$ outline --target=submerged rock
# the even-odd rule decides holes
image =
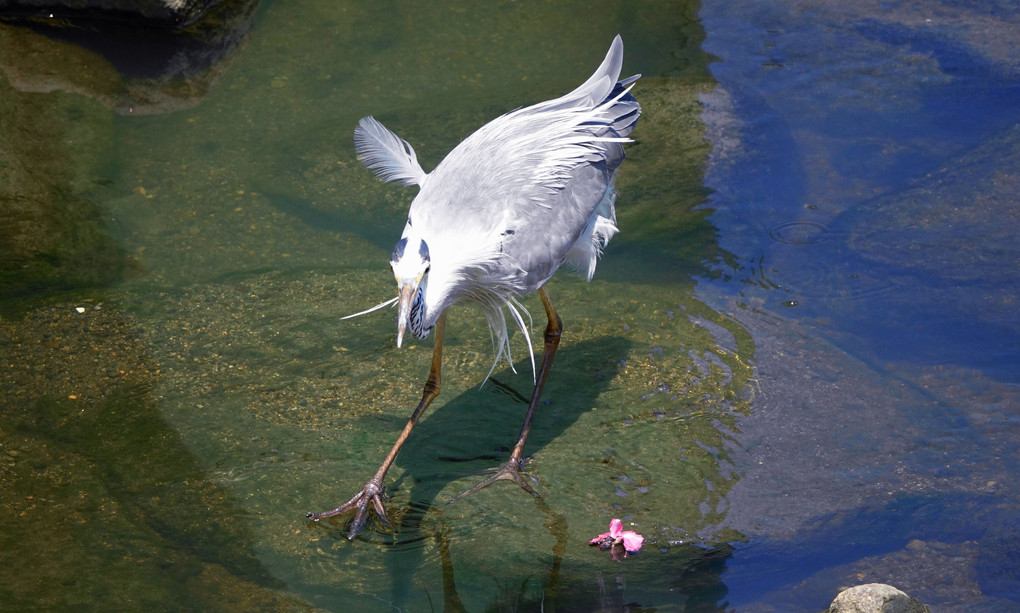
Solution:
[[[106,2],[99,0],[37,2],[0,0],[0,71],[17,90],[28,93],[68,92],[87,96],[122,115],[149,115],[175,111],[197,105],[247,38],[259,0],[224,0],[220,2],[181,0],[152,0],[145,2]]]
[[[846,589],[840,593],[828,608],[827,613],[930,613],[929,608],[893,586],[875,583],[862,585]]]
[[[26,16],[43,16],[65,18],[69,17],[96,20],[146,21],[155,24],[174,26],[190,23],[198,19],[214,4],[213,0],[0,0],[0,11],[4,14],[18,14]]]

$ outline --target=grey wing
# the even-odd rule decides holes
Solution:
[[[618,36],[604,62],[591,78],[568,95],[506,114],[485,125],[462,142],[437,166],[416,202],[418,206],[457,206],[468,219],[498,219],[514,200],[514,211],[523,205],[522,198],[535,207],[548,207],[558,191],[575,180],[574,169],[580,165],[604,162],[611,174],[623,160],[622,142],[629,142],[629,135],[640,115],[640,106],[629,92],[629,87],[638,77],[617,81],[622,59],[622,44]]]
[[[514,221],[501,249],[528,273],[525,283],[528,291],[533,291],[546,282],[565,261],[571,261],[576,268],[590,278],[594,272],[594,262],[601,248],[616,231],[615,222],[613,173],[605,162],[577,166],[572,173],[572,178],[564,189],[558,191],[547,209],[542,209],[540,213]]]
[[[455,243],[462,236],[486,236],[493,249],[518,261],[520,268],[528,272],[528,284],[533,291],[535,278],[543,282],[569,257],[580,262],[584,258],[570,250],[577,244],[592,263],[599,249],[590,246],[596,236],[603,245],[615,232],[613,204],[613,177],[624,157],[623,144],[639,118],[640,106],[629,92],[629,86],[637,77],[618,82],[623,46],[617,38],[598,71],[580,87],[560,98],[515,111],[497,118],[464,140],[435,168],[411,207],[410,217],[415,224],[432,222],[429,233],[446,235]]]

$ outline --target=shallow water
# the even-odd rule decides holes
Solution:
[[[817,611],[844,585],[886,581],[945,611],[1010,610],[1020,606],[1017,560],[1018,364],[1016,209],[1018,138],[1016,11],[907,3],[815,7],[723,1],[704,4],[527,4],[340,5],[316,1],[242,6],[244,33],[212,67],[154,84],[119,82],[98,56],[84,55],[62,87],[30,53],[2,60],[3,169],[18,200],[46,205],[13,209],[6,233],[31,246],[7,258],[1,340],[4,364],[2,582],[0,593],[14,607],[263,609]],[[393,531],[374,521],[351,543],[341,521],[309,523],[303,515],[347,499],[375,471],[418,398],[431,354],[430,339],[397,351],[391,311],[340,321],[393,293],[386,262],[414,190],[377,182],[356,160],[350,135],[359,117],[371,113],[413,144],[426,170],[484,121],[518,106],[560,95],[587,78],[618,31],[627,45],[624,72],[644,74],[635,91],[645,110],[618,181],[620,228],[591,284],[562,272],[549,286],[567,329],[526,450],[539,501],[503,483],[446,506],[509,453],[531,390],[526,345],[515,338],[515,375],[504,363],[480,389],[493,358],[483,319],[469,307],[450,312],[441,397],[417,427],[386,479]],[[586,544],[616,516],[647,538],[641,554],[617,562]],[[0,37],[7,49],[50,49],[38,34],[5,24]],[[529,296],[537,335],[542,306]]]

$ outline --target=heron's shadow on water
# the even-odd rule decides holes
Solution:
[[[469,390],[428,412],[416,426],[396,461],[396,468],[402,473],[387,486],[393,492],[410,483],[410,503],[414,510],[404,513],[397,528],[399,541],[416,538],[413,533],[420,527],[421,517],[434,504],[446,505],[446,499],[437,500],[437,496],[451,481],[463,481],[463,490],[473,486],[485,476],[481,471],[496,467],[507,460],[516,441],[534,387],[530,360],[524,359],[515,364],[516,375],[507,368],[497,373],[482,387]],[[574,344],[565,339],[557,352],[525,446],[525,459],[530,458],[559,436],[583,414],[595,407],[598,396],[608,389],[620,363],[628,354],[631,342],[621,337],[599,337]],[[508,482],[494,484],[490,489],[501,490],[507,486],[506,495],[528,495]],[[531,481],[539,492],[556,484]],[[536,362],[541,358],[539,345],[536,352]]]
[[[465,491],[484,477],[483,470],[494,468],[506,461],[517,439],[533,386],[530,361],[525,358],[514,363],[515,374],[508,368],[498,371],[481,388],[475,387],[450,400],[442,394],[417,423],[385,483],[389,494],[396,499],[389,505],[391,520],[395,523],[394,546],[431,537],[431,527],[422,527],[422,521],[432,508],[446,506],[447,498],[437,499],[452,481],[461,481]],[[620,363],[628,354],[631,342],[617,337],[602,337],[575,343],[564,340],[556,354],[541,402],[535,414],[524,450],[525,459],[539,452],[558,437],[582,415],[595,407],[599,396],[608,389]],[[494,505],[503,496],[529,496],[507,480],[473,496],[494,496]],[[393,409],[394,441],[413,407],[407,407],[406,413]],[[447,347],[445,372],[455,367],[456,348]],[[544,480],[531,485],[540,493],[556,486],[556,482]],[[534,359],[541,360],[540,345]]]

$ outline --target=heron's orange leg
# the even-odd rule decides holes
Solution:
[[[344,513],[352,509],[357,509],[354,520],[348,534],[348,539],[352,540],[364,525],[367,519],[367,504],[372,504],[380,520],[389,525],[382,496],[383,488],[382,481],[419,418],[440,392],[440,378],[443,338],[446,314],[444,311],[435,324],[435,340],[432,361],[428,378],[424,386],[422,398],[394,445],[374,476],[365,484],[361,491],[348,501],[331,510],[317,513],[308,513],[307,517],[315,521]]]
[[[451,503],[480,490],[499,480],[512,480],[527,492],[538,499],[539,495],[522,477],[523,464],[522,459],[525,442],[529,433],[536,408],[539,402],[546,377],[548,373],[562,333],[562,322],[555,310],[545,289],[541,287],[538,291],[547,315],[548,321],[544,338],[544,351],[533,394],[524,419],[517,442],[508,461],[499,467],[494,474],[448,501]]]

